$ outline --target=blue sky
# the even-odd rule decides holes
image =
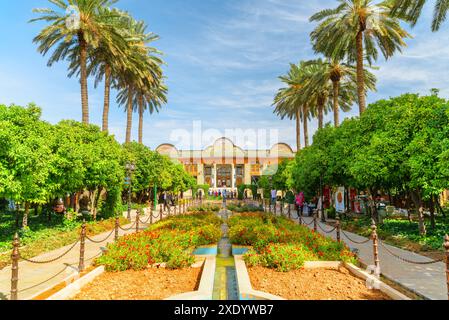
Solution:
[[[192,121],[201,120],[203,129],[215,129],[224,134],[226,129],[273,129],[279,131],[279,140],[295,146],[295,126],[293,121],[278,119],[273,115],[271,105],[274,96],[281,85],[277,77],[288,71],[289,63],[314,57],[308,36],[314,27],[307,19],[318,10],[335,6],[336,1],[328,0],[121,0],[116,6],[131,12],[137,19],[145,20],[152,31],[162,38],[154,45],[165,53],[167,83],[169,87],[169,102],[164,111],[155,115],[145,115],[144,143],[153,149],[164,142],[171,142],[181,148],[188,147],[184,142],[174,140],[173,130],[192,130]],[[32,9],[38,7],[49,7],[47,0],[0,0],[2,43],[0,54],[0,103],[25,105],[33,101],[43,108],[43,118],[52,123],[65,119],[81,119],[79,84],[77,79],[68,79],[65,61],[48,68],[47,58],[39,55],[32,40],[43,25],[26,23],[33,17]],[[449,58],[448,23],[437,33],[430,33],[430,25],[432,6],[428,5],[423,17],[414,29],[407,28],[414,38],[407,41],[409,46],[386,63],[382,57],[377,64],[380,68],[376,73],[379,79],[378,92],[369,94],[369,102],[407,92],[428,93],[431,88],[439,88],[443,97],[449,98]],[[110,118],[110,130],[120,142],[124,141],[126,118],[124,111],[117,106],[113,97]],[[100,125],[102,116],[103,88],[94,89],[90,80],[89,94],[91,123]],[[137,139],[137,117],[135,117],[133,139]],[[343,116],[348,117],[356,115],[358,109],[356,105],[354,110]],[[317,124],[314,120],[309,126],[312,134],[316,129]],[[328,115],[325,121],[331,121],[332,116]]]

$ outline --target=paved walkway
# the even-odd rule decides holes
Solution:
[[[446,267],[443,262],[427,265],[419,265],[407,263],[400,260],[390,254],[379,244],[379,256],[382,275],[391,280],[405,287],[411,291],[426,299],[435,300],[447,300]],[[366,265],[374,265],[373,252],[373,246],[371,241],[365,244],[356,244],[352,242],[342,233],[341,238],[351,249],[357,249],[359,257],[362,263]],[[389,245],[384,244],[388,249],[397,255],[411,261],[424,262],[432,261],[432,259]],[[345,231],[346,234],[353,240],[360,242],[366,241],[367,238]],[[318,228],[319,233],[336,239],[336,233],[335,231],[330,234],[327,234]],[[324,230],[329,231],[333,229],[330,226],[320,222],[318,223]],[[311,223],[314,219],[306,216],[304,219],[306,223]],[[292,215],[296,218],[296,212]],[[313,224],[308,228],[313,228]]]
[[[20,300],[27,300],[60,283],[70,276],[76,274],[79,261],[79,256],[80,246],[79,242],[66,256],[54,262],[46,264],[35,264],[24,261],[19,262],[19,271],[18,296]],[[102,254],[101,248],[114,241],[114,233],[107,240],[97,244],[91,242],[86,239],[85,252],[85,264],[86,268],[90,266],[95,258]],[[0,300],[6,300],[10,298],[11,272],[11,267],[9,266],[0,271]],[[68,250],[73,244],[41,255],[32,259],[38,261],[50,260],[58,256]],[[111,234],[111,231],[92,237],[93,240],[99,241]],[[135,232],[135,227],[131,230],[127,231],[119,230],[119,236]],[[159,222],[159,212],[152,213],[157,216],[152,222]],[[132,211],[132,221],[135,222],[136,211]],[[147,221],[149,214],[140,218],[143,222]],[[121,227],[127,230],[132,224]],[[128,213],[124,213],[125,218]]]

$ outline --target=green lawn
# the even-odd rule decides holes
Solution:
[[[436,228],[432,230],[430,222],[427,218],[425,223],[426,225],[427,233],[426,237],[419,234],[419,227],[418,222],[414,222],[410,223],[407,219],[388,218],[390,219],[384,219],[383,224],[378,225],[378,233],[380,238],[393,245],[395,245],[405,249],[416,251],[434,251],[443,250],[443,240],[445,235],[449,233],[449,219],[437,218]],[[349,231],[368,237],[371,235],[371,220],[368,216],[363,216],[358,218],[348,217],[342,221],[342,228]]]

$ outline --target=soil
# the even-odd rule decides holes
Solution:
[[[284,273],[261,267],[248,268],[251,281],[254,289],[282,297],[289,300],[391,300],[388,296],[377,290],[368,290],[364,281],[354,276],[345,268],[335,269],[328,268],[297,270]]]
[[[153,268],[143,271],[130,271],[115,273],[110,273],[106,272],[85,287],[73,300],[162,300],[174,295],[198,290],[202,269],[200,268],[192,268],[177,270],[171,270],[160,268]]]

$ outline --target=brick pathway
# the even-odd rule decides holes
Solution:
[[[79,256],[80,246],[78,243],[68,254],[59,260],[46,264],[35,264],[24,261],[19,262],[19,271],[18,296],[20,300],[27,300],[52,287],[62,282],[70,276],[76,274],[79,261]],[[86,268],[90,266],[95,258],[101,254],[101,248],[114,241],[113,233],[107,240],[97,244],[86,240],[85,253],[85,264]],[[10,298],[11,272],[11,267],[9,266],[0,270],[0,300],[6,300]],[[52,251],[33,258],[33,260],[40,261],[50,260],[67,251],[73,244]],[[107,237],[111,231],[92,237],[93,240],[99,241]],[[131,230],[127,231],[119,230],[119,236],[135,232],[135,227]],[[159,212],[152,213],[158,216],[152,222],[159,222]],[[135,221],[136,212],[132,210],[132,221]],[[141,216],[141,221],[145,222],[149,216]],[[123,226],[123,229],[127,229],[133,225]],[[124,213],[125,218],[128,213]]]

